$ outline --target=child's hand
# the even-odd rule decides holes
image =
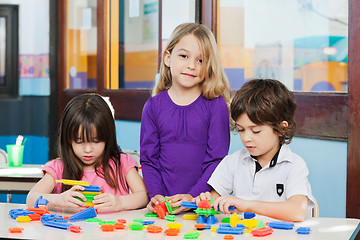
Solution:
[[[155,208],[156,205],[160,203],[163,198],[164,200],[164,196],[160,195],[156,195],[152,198],[151,199],[149,203],[148,202],[147,208],[148,210],[154,213],[156,213]]]
[[[86,197],[84,195],[77,191],[78,190],[84,190],[84,187],[77,185],[74,186],[68,190],[60,194],[58,194],[59,196],[54,197],[54,201],[53,202],[55,206],[64,207],[84,207],[85,205],[85,203],[74,197],[77,197],[83,200],[84,201],[86,201]]]
[[[177,214],[183,211],[186,211],[190,209],[188,208],[181,207],[181,203],[182,201],[186,201],[188,202],[192,200],[193,198],[194,197],[189,194],[179,194],[172,196],[169,202],[173,208],[175,207],[179,207],[178,209],[174,210],[173,209],[173,214]]]
[[[234,206],[238,212],[246,212],[248,208],[248,201],[229,195],[227,196],[225,196],[217,198],[213,203],[213,206],[215,211],[219,210],[221,212],[225,214],[231,214],[230,210],[229,212],[229,207],[232,206]]]
[[[104,193],[94,196],[94,200],[91,202],[95,205],[94,206],[95,209],[100,211],[101,212],[106,212],[119,211],[121,208],[121,198],[117,197],[112,194],[108,193]]]
[[[200,195],[195,198],[192,199],[192,202],[196,202],[197,205],[200,201],[206,200],[210,200],[209,201],[211,200],[211,196],[210,192],[204,192],[206,193],[201,193]]]

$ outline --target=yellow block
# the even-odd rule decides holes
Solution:
[[[199,215],[190,214],[187,214],[183,215],[183,218],[186,220],[197,220],[198,216]]]
[[[234,213],[230,218],[230,225],[232,228],[236,227],[240,220],[240,219],[236,213]],[[244,225],[246,226],[245,223]]]
[[[16,218],[17,221],[22,223],[26,223],[31,221],[31,218],[28,216],[20,216]]]
[[[168,223],[167,226],[168,228],[175,229],[181,229],[182,228],[182,224],[173,222],[174,223]]]
[[[84,202],[86,207],[92,207],[95,205],[91,202]]]
[[[84,181],[69,180],[67,179],[62,179],[60,180],[56,180],[57,183],[62,183],[66,185],[77,185],[86,186],[90,186],[90,184],[88,182]]]
[[[79,192],[85,195],[87,194],[90,195],[98,195],[103,193],[101,192],[92,192],[78,191]]]

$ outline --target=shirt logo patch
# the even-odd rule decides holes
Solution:
[[[276,189],[277,193],[279,196],[280,197],[281,197],[284,191],[284,184],[276,184]]]

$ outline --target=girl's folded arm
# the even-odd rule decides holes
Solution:
[[[249,208],[246,210],[248,211],[273,218],[282,220],[287,221],[303,221],[306,215],[308,198],[304,195],[294,195],[284,202],[271,202],[253,201],[249,201]]]
[[[130,194],[121,196],[119,197],[120,201],[120,210],[129,210],[134,209],[141,208],[145,207],[149,200],[144,183],[144,182],[141,176],[140,176],[135,168],[131,168],[127,173],[126,178],[127,183],[131,192]]]

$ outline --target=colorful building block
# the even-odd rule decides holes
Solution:
[[[86,209],[81,211],[80,212],[73,215],[69,217],[69,221],[71,222],[76,221],[80,221],[85,220],[89,218],[93,218],[97,216],[97,212],[96,211],[93,207],[90,207]]]
[[[237,227],[231,228],[233,227],[218,227],[220,228],[216,229],[216,232],[222,234],[234,234],[239,235],[243,233],[244,232],[244,228]]]
[[[36,201],[34,205],[34,208],[38,208],[40,204],[41,205],[45,206],[50,202],[46,199],[43,199],[43,196],[40,196]]]
[[[289,230],[293,229],[294,225],[294,223],[286,222],[272,221],[274,222],[270,222],[269,221],[268,226],[275,229],[280,229]]]
[[[9,215],[14,219],[15,219],[20,216],[27,216],[29,214],[34,214],[35,212],[29,210],[21,209],[12,209],[9,211]]]
[[[149,226],[146,230],[150,233],[158,233],[162,232],[162,228],[159,226]]]
[[[296,232],[299,234],[309,234],[311,230],[309,227],[300,227],[296,229]]]
[[[250,219],[255,217],[257,215],[255,213],[249,212],[244,212],[244,219]]]
[[[63,222],[61,221],[54,220],[52,221],[42,221],[43,225],[51,227],[60,228],[58,229],[63,229],[67,230],[72,224]]]
[[[22,233],[22,230],[25,228],[17,227],[11,227],[7,230],[11,233]]]
[[[21,223],[26,223],[31,221],[31,218],[28,216],[20,216],[16,218],[17,221]]]
[[[263,227],[265,228],[257,229],[253,229],[251,233],[252,233],[253,236],[262,237],[262,236],[266,236],[272,234],[273,230],[271,227]]]
[[[68,229],[72,232],[76,233],[80,233],[82,229],[80,226],[75,226],[71,225],[71,227],[70,225]]]
[[[59,179],[61,180],[56,180],[56,183],[62,183],[66,185],[75,185],[86,186],[90,186],[90,184],[88,182],[84,181],[71,180],[65,179]]]

